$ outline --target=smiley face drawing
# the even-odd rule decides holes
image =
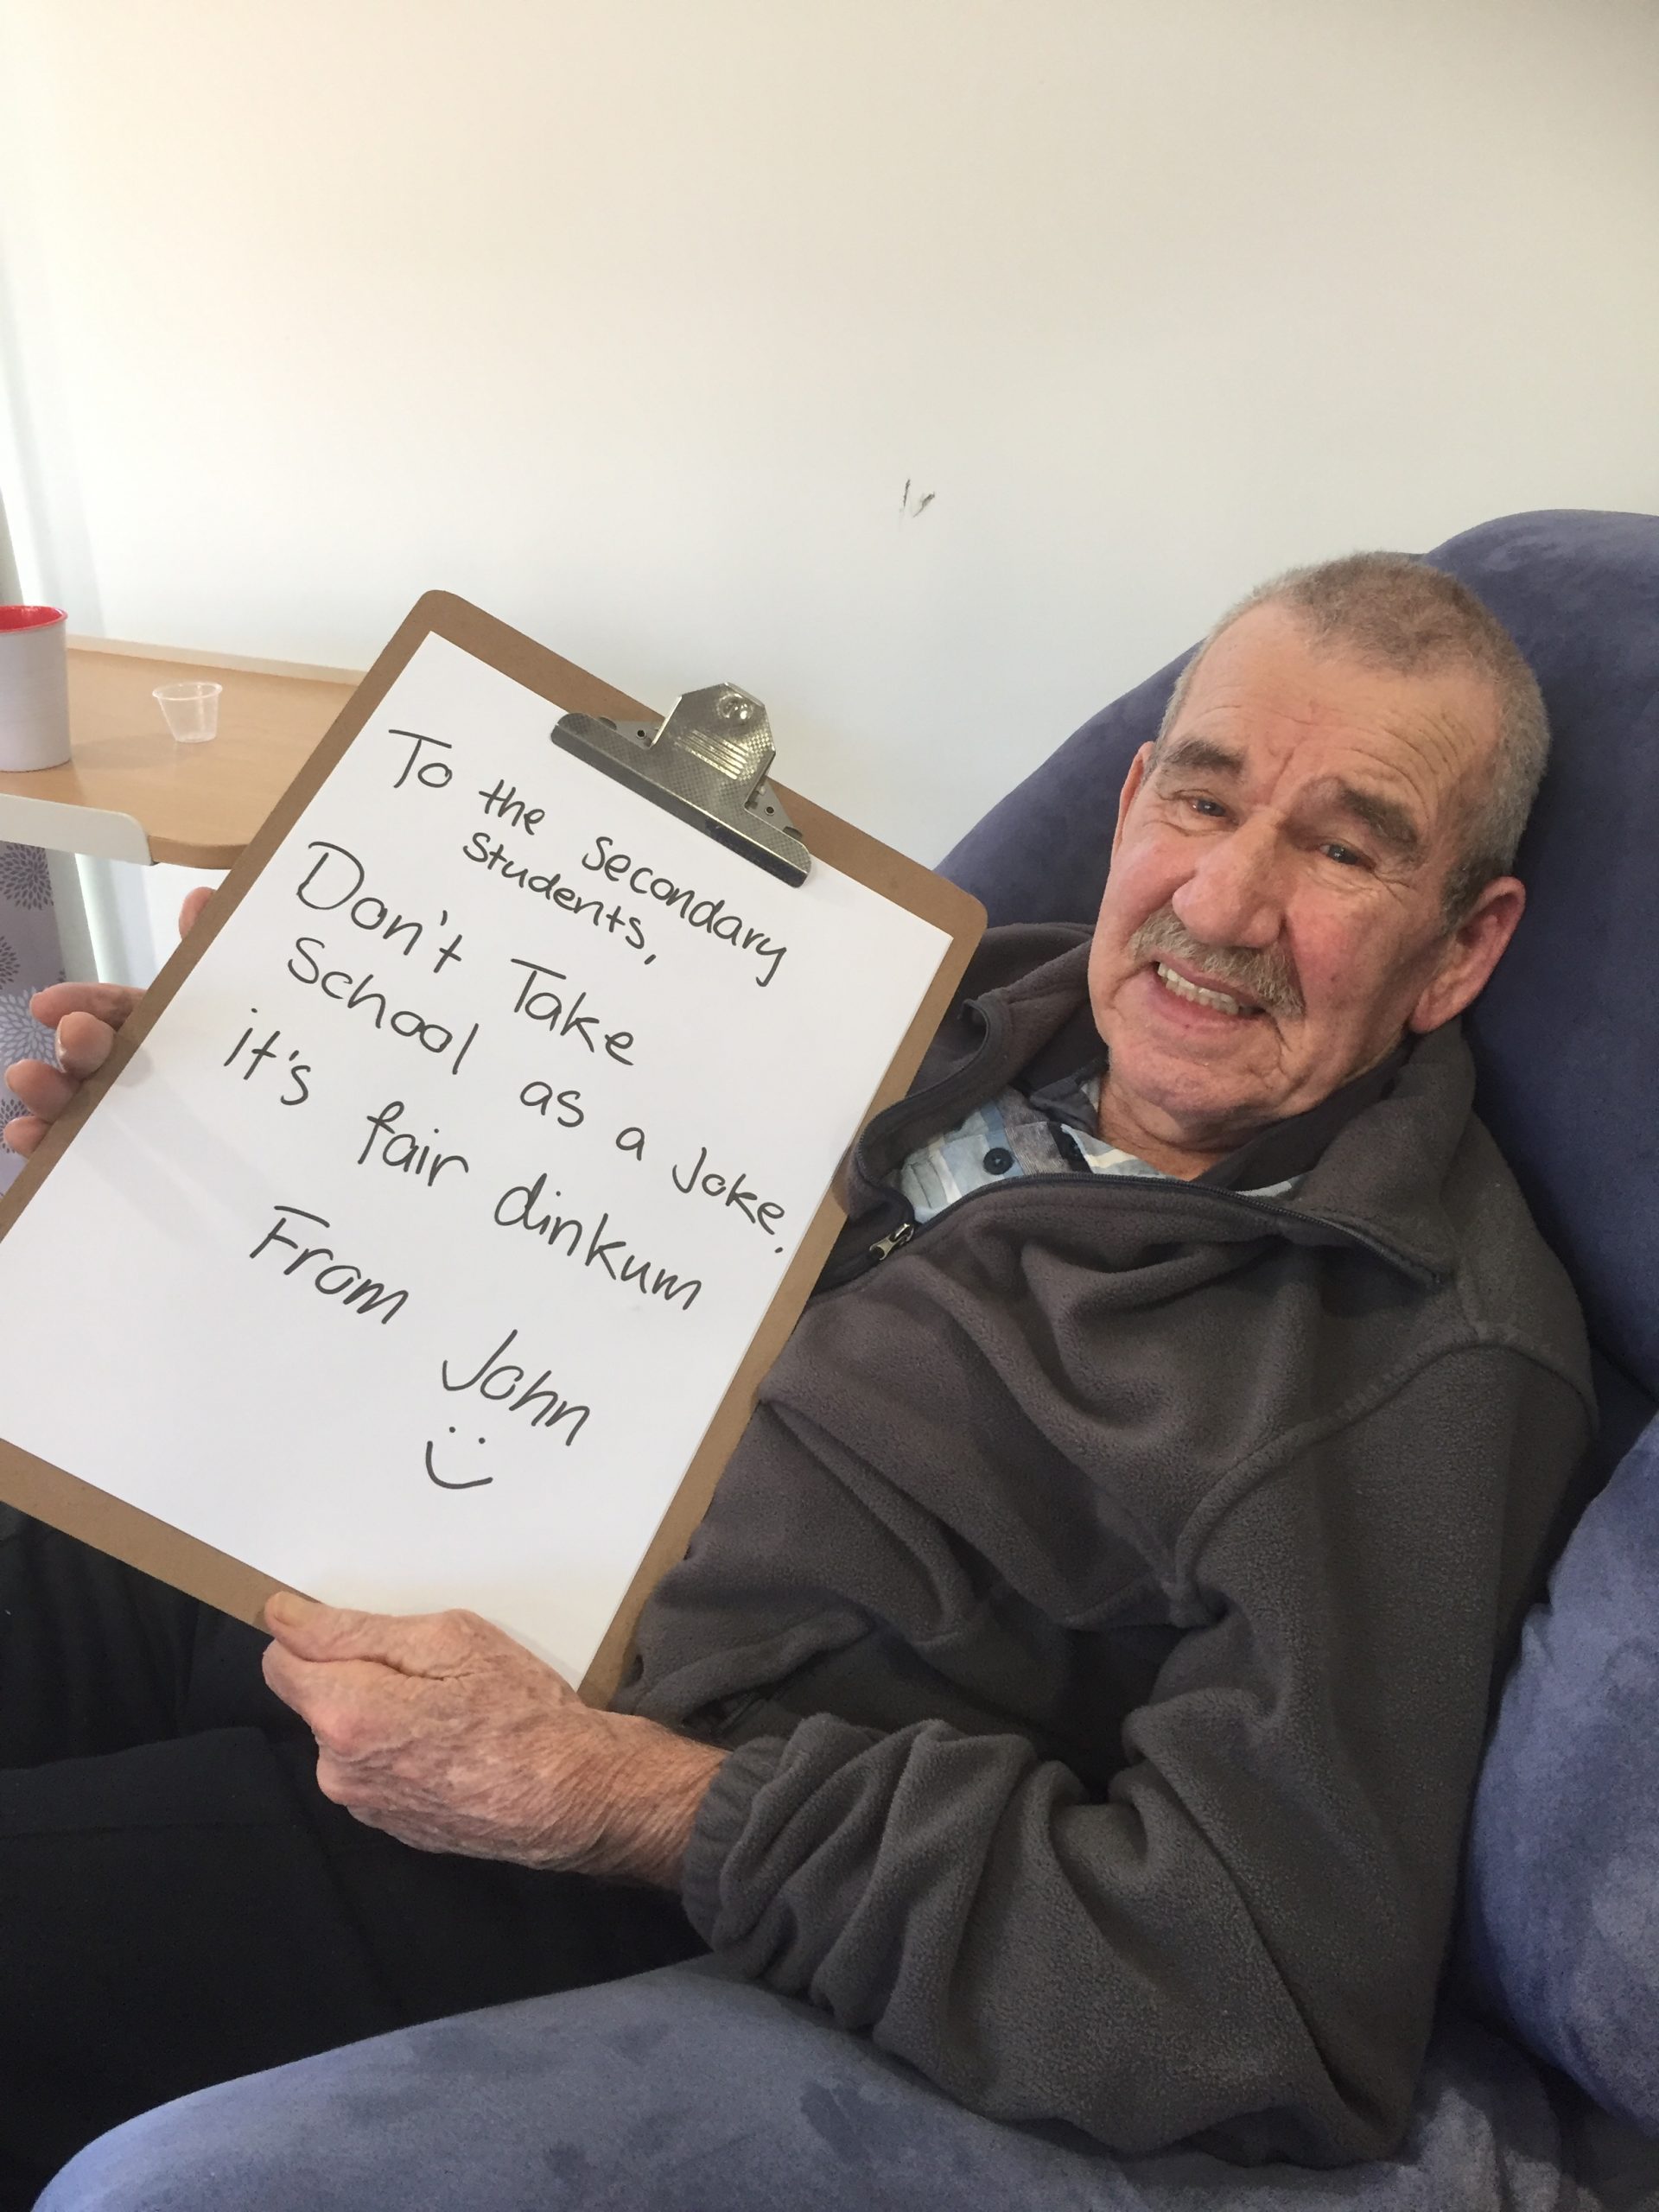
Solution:
[[[429,1439],[425,1446],[424,1460],[426,1471],[430,1480],[438,1486],[451,1491],[462,1491],[486,1485],[494,1480],[493,1477],[485,1476],[467,1480],[449,1479],[438,1473],[434,1464],[435,1444]],[[448,1432],[452,1438],[457,1432],[452,1424]],[[481,1446],[487,1440],[481,1436],[477,1440]]]

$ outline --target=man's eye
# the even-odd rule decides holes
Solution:
[[[1221,803],[1207,797],[1194,797],[1189,800],[1189,804],[1194,811],[1203,814],[1211,818],[1225,818],[1227,810]]]
[[[1320,849],[1323,853],[1344,866],[1363,867],[1367,864],[1363,855],[1339,842],[1327,842]]]

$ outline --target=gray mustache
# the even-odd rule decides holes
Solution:
[[[1221,986],[1231,985],[1273,1014],[1298,1018],[1305,1013],[1305,1003],[1287,955],[1277,947],[1266,950],[1211,945],[1193,938],[1167,906],[1149,917],[1130,939],[1129,952],[1137,958],[1149,960],[1163,956],[1184,959]]]

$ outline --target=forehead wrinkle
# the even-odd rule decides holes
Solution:
[[[1475,798],[1483,772],[1491,768],[1493,746],[1459,714],[1443,709],[1384,724],[1384,734],[1392,742],[1392,759],[1380,763],[1398,776],[1417,804],[1412,811],[1427,819],[1418,824],[1418,837],[1423,849],[1456,835]]]
[[[1245,761],[1240,753],[1205,736],[1191,734],[1171,740],[1160,753],[1158,765],[1173,770],[1206,771],[1238,777],[1243,772]]]
[[[1491,747],[1484,734],[1471,729],[1465,719],[1453,711],[1443,709],[1390,718],[1382,725],[1385,734],[1408,748],[1414,756],[1423,760],[1449,787],[1484,761]]]
[[[1405,865],[1417,865],[1455,829],[1471,801],[1472,789],[1492,749],[1461,702],[1440,700],[1390,701],[1379,711],[1355,718],[1350,702],[1308,694],[1295,684],[1268,704],[1268,717],[1281,725],[1273,780],[1288,770],[1306,742],[1331,744],[1357,752],[1356,769],[1381,771],[1383,781],[1404,791],[1403,800],[1344,777],[1334,765],[1319,781],[1321,802],[1335,804],[1384,842]],[[1252,740],[1263,702],[1252,687],[1229,681],[1229,673],[1217,670],[1215,681],[1188,702],[1179,728],[1158,747],[1150,770],[1217,774],[1239,784],[1249,779],[1257,763]],[[1247,741],[1241,745],[1232,734],[1243,722]]]
[[[1370,831],[1408,862],[1416,863],[1423,855],[1426,841],[1409,809],[1401,802],[1333,774],[1320,779],[1304,796],[1316,804],[1333,805]],[[1173,772],[1207,772],[1242,779],[1248,766],[1244,755],[1205,736],[1193,733],[1172,741],[1159,765]]]

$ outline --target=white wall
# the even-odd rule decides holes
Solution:
[[[1489,515],[1545,504],[1659,508],[1659,10],[1648,0],[2,0],[10,494],[29,584],[106,634],[361,665],[427,585],[456,588],[651,700],[728,674],[769,700],[789,780],[931,859],[1077,721],[1185,644],[1224,601],[1276,566],[1367,543],[1421,547]]]

